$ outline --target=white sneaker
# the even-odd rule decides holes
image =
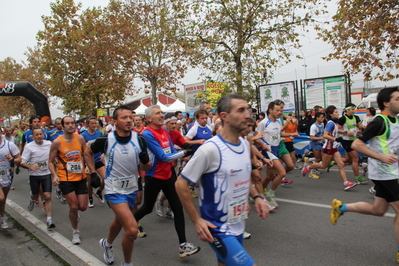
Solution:
[[[112,245],[109,247],[108,248],[105,244],[106,239],[105,238],[101,238],[99,242],[100,246],[103,248],[104,252],[103,256],[106,263],[109,264],[113,264],[114,260],[114,256],[113,252]]]
[[[249,239],[251,236],[251,234],[245,231],[243,233],[243,238],[245,239]]]
[[[180,257],[183,258],[194,254],[200,251],[200,247],[194,246],[194,244],[186,242],[182,244],[181,244],[179,248],[180,252]]]
[[[159,217],[163,218],[164,216],[163,204],[162,204],[160,200],[162,193],[159,193],[157,197],[156,204],[156,213]]]
[[[80,236],[80,234],[77,230],[76,232],[73,232],[72,243],[73,245],[77,245],[81,243]]]
[[[170,219],[174,219],[174,214],[172,210],[168,208],[167,209],[165,215],[166,218]]]
[[[1,228],[4,229],[8,229],[9,227],[7,221],[7,216],[5,215],[2,217],[0,217]]]

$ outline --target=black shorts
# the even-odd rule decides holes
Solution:
[[[138,177],[138,191],[143,191],[143,188],[142,177]]]
[[[291,142],[284,142],[286,148],[289,152],[290,153],[295,151],[294,145],[293,144],[295,143]]]
[[[100,162],[95,162],[95,169],[98,169],[105,166],[103,162],[102,164],[101,160]]]
[[[384,198],[388,203],[393,202],[399,201],[399,184],[397,179],[393,179],[395,180],[372,180],[375,185],[374,187],[376,191],[375,197],[376,196],[377,197]]]
[[[36,195],[39,194],[40,188],[40,184],[42,184],[43,192],[45,193],[49,192],[50,194],[52,191],[52,181],[51,174],[47,174],[49,175],[37,176],[29,176],[29,182],[31,190],[32,195]]]
[[[353,140],[342,140],[341,145],[342,143],[342,147],[346,150],[345,151],[348,153],[354,150],[351,147],[351,146],[353,142]]]
[[[80,180],[82,181],[61,181],[59,185],[60,190],[62,191],[63,195],[65,195],[69,193],[74,192],[76,193],[76,195],[88,194],[87,187],[87,180],[85,179]]]

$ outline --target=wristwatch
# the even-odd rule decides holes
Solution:
[[[254,202],[257,198],[261,198],[263,200],[264,199],[262,195],[260,193],[258,196],[257,194],[254,198],[253,196],[253,200]]]

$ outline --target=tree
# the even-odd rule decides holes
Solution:
[[[43,60],[42,68],[49,76],[50,94],[63,99],[63,105],[68,113],[72,111],[85,115],[92,113],[94,109],[113,104],[124,99],[126,93],[131,91],[133,77],[125,70],[120,52],[120,41],[114,38],[112,25],[106,20],[102,10],[98,8],[87,9],[81,12],[81,4],[75,5],[73,0],[59,0],[50,4],[52,16],[43,16],[44,30],[37,34]]]
[[[332,44],[335,50],[326,59],[336,59],[341,60],[345,68],[352,73],[358,73],[362,70],[366,81],[372,78],[377,78],[384,81],[399,77],[399,59],[398,55],[399,39],[399,2],[396,0],[378,0],[374,1],[352,0],[340,0],[338,3],[338,11],[333,17],[333,25],[331,30],[325,30],[320,33],[322,39]],[[377,71],[372,73],[373,69]]]
[[[128,0],[126,1],[112,1],[110,5],[108,16],[117,17],[118,23],[114,23],[115,29],[120,32],[124,39],[125,49],[129,55],[133,62],[129,63],[135,67],[131,71],[144,82],[144,92],[152,94],[152,104],[157,103],[157,93],[162,92],[168,95],[175,92],[180,79],[183,78],[187,70],[187,61],[195,50],[185,38],[185,30],[187,27],[187,9],[184,8],[186,4],[184,0]]]
[[[192,7],[196,17],[193,24],[193,36],[202,43],[204,49],[201,57],[194,62],[200,64],[213,73],[206,78],[212,81],[227,82],[229,87],[233,89],[238,93],[254,98],[254,84],[260,84],[272,74],[272,70],[281,63],[290,61],[291,49],[300,47],[298,38],[299,34],[298,29],[302,29],[315,22],[316,17],[325,12],[320,8],[324,5],[315,0],[289,0],[281,1],[259,0],[211,0],[195,2]]]

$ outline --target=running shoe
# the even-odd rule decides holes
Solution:
[[[89,198],[88,202],[88,206],[89,208],[93,208],[94,207],[93,198]]]
[[[321,177],[319,176],[315,173],[311,173],[307,176],[310,178],[314,179],[318,179]]]
[[[180,258],[183,258],[194,254],[200,251],[200,247],[194,246],[194,244],[186,242],[182,244],[181,244],[179,248],[180,252]]]
[[[346,181],[344,184],[345,188],[344,189],[345,191],[350,189],[356,186],[357,184],[356,182]]]
[[[159,193],[157,197],[156,204],[156,213],[159,217],[163,218],[164,216],[163,202],[162,204],[160,200],[160,199],[162,195],[162,193]]]
[[[41,207],[44,212],[46,211],[45,201],[43,201]]]
[[[326,171],[327,169],[327,171],[328,173],[330,169],[335,163],[335,161],[331,161],[327,167]]]
[[[53,224],[51,219],[47,221],[47,229],[55,228],[55,225]]]
[[[316,168],[314,173],[317,175],[321,175],[323,173],[317,169]]]
[[[63,195],[60,189],[57,189],[56,192],[56,198],[60,200],[61,200]]]
[[[35,204],[39,204],[39,200],[35,200]]]
[[[194,198],[198,198],[198,196],[195,191],[195,188],[190,186],[191,196]]]
[[[165,217],[169,219],[174,219],[174,214],[172,210],[168,208],[167,208],[165,213]]]
[[[360,176],[356,176],[358,177],[355,177],[355,180],[357,184],[366,184],[368,181],[368,179],[364,177]]]
[[[102,191],[98,190],[97,191],[94,195],[97,197],[98,201],[100,204],[104,204],[105,202],[104,197],[103,199]]]
[[[30,199],[29,202],[28,206],[28,210],[31,211],[33,210],[35,204],[35,200]]]
[[[304,165],[301,171],[302,172],[302,176],[305,176],[310,170],[309,165],[308,164],[304,164]]]
[[[272,211],[273,211],[277,208],[274,206],[265,198],[264,201],[267,203],[269,212]]]
[[[373,185],[372,187],[370,187],[368,191],[369,191],[369,193],[373,196],[375,196],[376,192],[375,188],[374,187]]]
[[[72,243],[74,245],[79,245],[81,242],[80,237],[80,233],[78,231],[74,231],[76,232],[73,232]]]
[[[280,184],[281,185],[289,185],[293,183],[293,181],[288,179],[284,177],[281,181]]]
[[[7,221],[7,217],[5,214],[4,216],[0,217],[1,228],[4,229],[8,229],[9,227]]]
[[[334,199],[331,205],[332,207],[330,215],[330,220],[333,225],[335,225],[336,224],[339,217],[343,215],[343,212],[340,211],[340,206],[342,206],[342,201],[340,201],[336,199]]]
[[[243,233],[243,239],[249,239],[251,236],[251,234],[245,231]]]
[[[104,251],[104,252],[103,256],[106,263],[112,265],[114,261],[114,256],[113,252],[112,245],[109,247],[107,247],[105,243],[106,243],[106,239],[105,238],[101,238],[99,242],[100,248],[101,246]]]
[[[138,237],[142,238],[147,236],[147,235],[140,223],[138,225],[138,232],[137,237]]]
[[[266,198],[270,203],[270,204],[276,208],[278,207],[278,205],[275,199],[275,195],[267,195]]]
[[[295,164],[294,169],[301,169],[301,166],[299,164]]]

